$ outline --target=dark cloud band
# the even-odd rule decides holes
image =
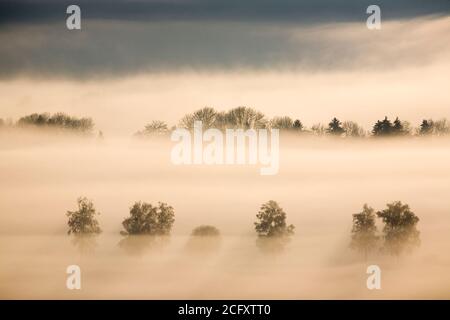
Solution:
[[[384,19],[391,19],[408,18],[432,14],[441,15],[450,13],[450,0],[347,0],[343,1],[329,0],[158,0],[122,0],[81,0],[77,1],[53,0],[32,1],[28,0],[7,0],[0,2],[0,24],[15,23],[43,23],[54,22],[64,19],[65,9],[69,4],[77,4],[81,6],[84,19],[105,19],[138,21],[179,20],[227,20],[276,22],[307,23],[340,22],[360,20],[365,17],[365,9],[372,4],[376,4],[382,7]]]
[[[65,24],[65,11],[69,2],[57,1],[40,2],[19,0],[12,2],[0,2],[0,70],[0,78],[7,78],[22,74],[31,75],[81,78],[95,76],[114,76],[145,72],[164,72],[188,69],[203,70],[227,70],[231,68],[241,68],[263,70],[300,67],[305,70],[346,69],[363,66],[373,66],[377,68],[389,68],[398,63],[407,63],[411,54],[417,56],[413,51],[427,44],[425,39],[414,39],[415,47],[401,47],[384,32],[367,34],[367,38],[357,39],[341,34],[332,34],[328,31],[311,34],[311,28],[327,28],[334,23],[361,21],[352,30],[370,32],[365,28],[366,8],[372,1],[359,0],[345,1],[319,0],[304,1],[282,0],[271,1],[265,0],[211,0],[183,1],[177,0],[155,1],[78,1],[82,9],[82,30],[68,31]],[[426,14],[449,15],[450,0],[399,0],[395,1],[381,1],[383,22],[389,17],[419,17]],[[380,41],[383,46],[384,61],[366,54],[378,53],[370,44],[373,39]],[[432,59],[434,51],[430,50],[419,59]]]

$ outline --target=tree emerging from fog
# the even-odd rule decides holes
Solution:
[[[219,229],[213,226],[209,225],[201,225],[193,229],[191,235],[186,244],[186,248],[190,253],[199,254],[208,254],[213,253],[218,251],[221,245],[221,237]]]
[[[294,234],[294,225],[287,225],[286,220],[286,214],[283,209],[279,206],[277,202],[271,200],[261,206],[260,210],[256,216],[257,218],[257,222],[255,222],[255,229],[259,237],[270,237],[289,236]]]
[[[327,132],[332,135],[339,136],[341,136],[345,131],[342,125],[341,121],[339,121],[335,116],[328,125]]]
[[[378,120],[373,127],[372,132],[373,136],[379,137],[396,136],[402,136],[409,135],[410,133],[409,123],[401,120],[397,117],[393,124],[386,116],[382,121]]]
[[[121,223],[126,231],[121,233],[124,235],[149,235],[162,236],[170,234],[174,221],[174,209],[165,203],[159,202],[157,206],[143,202],[136,202],[130,209],[130,216]]]
[[[101,214],[96,211],[93,204],[93,202],[84,197],[80,197],[77,201],[78,206],[78,210],[74,211],[67,211],[69,229],[67,234],[85,235],[102,233],[98,222],[95,216]]]
[[[378,246],[379,237],[377,236],[376,217],[374,209],[365,204],[363,208],[362,212],[353,214],[353,226],[351,232],[352,233],[350,247],[355,250],[363,254],[365,258],[372,252],[376,250]]]
[[[419,222],[419,218],[412,212],[407,204],[403,204],[399,201],[388,204],[386,209],[377,212],[377,216],[384,222],[383,235],[384,244],[383,249],[387,252],[393,255],[399,255],[406,251],[408,251],[420,245],[420,233],[417,229],[417,223]]]

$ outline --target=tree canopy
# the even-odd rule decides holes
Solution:
[[[360,252],[367,258],[368,254],[376,249],[377,247],[379,237],[377,235],[376,219],[375,210],[366,204],[364,204],[362,212],[353,214],[353,226],[351,232],[352,233],[350,246],[351,248]]]
[[[208,225],[202,225],[195,228],[194,229],[191,234],[193,236],[199,236],[203,237],[204,236],[209,237],[214,236],[218,236],[220,235],[220,231],[216,227]]]
[[[143,202],[136,202],[130,209],[130,216],[123,221],[122,224],[125,230],[124,235],[137,235],[141,234],[152,235],[169,235],[173,224],[175,220],[174,217],[174,209],[165,203],[159,202],[157,206]]]
[[[295,226],[291,225],[287,225],[286,220],[286,214],[276,201],[271,200],[262,205],[257,215],[257,222],[255,222],[255,229],[259,237],[267,237],[288,236],[293,235]]]
[[[401,121],[397,116],[393,123],[386,117],[382,120],[378,120],[373,127],[372,132],[373,135],[379,137],[393,136],[397,136],[406,135],[410,133],[409,127],[409,123]]]
[[[78,206],[78,210],[72,211],[67,211],[67,215],[69,219],[68,222],[69,229],[68,234],[95,234],[102,233],[98,222],[94,216],[101,214],[96,211],[92,202],[84,197],[80,197],[77,201]]]
[[[399,201],[388,203],[387,208],[376,213],[379,218],[381,218],[384,223],[383,233],[384,245],[383,249],[389,253],[395,255],[399,255],[405,251],[409,251],[420,244],[420,233],[417,229],[417,223],[419,222],[419,218],[412,212],[407,204],[403,204]]]

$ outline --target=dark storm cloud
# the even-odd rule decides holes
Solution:
[[[231,68],[271,69],[300,64],[307,69],[331,69],[352,67],[357,62],[363,48],[348,41],[335,41],[329,37],[322,39],[320,34],[299,39],[293,36],[293,30],[317,26],[340,22],[361,22],[360,27],[365,28],[366,8],[373,1],[357,0],[343,1],[321,0],[302,1],[284,0],[212,0],[118,1],[19,1],[0,1],[0,77],[9,77],[22,74],[29,75],[82,77],[99,76],[115,76],[143,72],[161,72],[182,69],[211,70],[225,70]],[[377,1],[382,9],[383,21],[404,18],[416,18],[425,15],[448,15],[450,11],[450,0],[399,0],[395,1]],[[82,31],[70,31],[65,28],[66,6],[75,3],[79,4],[82,11]]]
[[[382,6],[385,19],[391,19],[406,18],[432,14],[447,14],[450,9],[450,0],[344,0],[340,1],[332,0],[158,0],[122,0],[83,0],[79,1],[51,0],[36,1],[26,0],[8,0],[0,2],[0,23],[33,23],[55,21],[63,19],[66,7],[70,4],[78,4],[82,8],[83,16],[88,19],[105,19],[138,21],[171,20],[212,20],[233,20],[250,21],[261,20],[266,22],[270,21],[304,23],[313,23],[360,20],[365,14],[365,8],[372,3]]]

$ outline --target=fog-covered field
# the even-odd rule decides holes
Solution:
[[[450,298],[450,140],[443,138],[408,138],[399,140],[303,138],[281,137],[280,170],[276,176],[259,176],[259,166],[174,166],[170,160],[171,141],[138,141],[129,137],[97,139],[36,134],[2,132],[0,138],[0,298],[184,298],[425,298]],[[380,211],[388,203],[397,200],[407,203],[420,219],[421,246],[411,254],[396,258],[383,255],[373,255],[366,262],[349,249],[352,214],[360,211],[365,202]],[[170,239],[156,243],[143,238],[121,246],[121,222],[129,213],[129,207],[138,200],[154,203],[162,201],[174,206],[176,219]],[[253,224],[260,205],[269,200],[276,200],[287,213],[288,221],[296,226],[295,235],[282,251],[268,253],[257,245]],[[82,245],[67,235],[67,210],[75,210],[78,196],[85,196],[92,200],[100,213],[99,221],[104,233]],[[210,224],[220,228],[221,242],[202,250],[189,247],[189,235],[193,228],[202,224]],[[366,267],[371,264],[380,265],[382,272],[382,289],[369,291],[366,286]],[[66,289],[66,267],[73,264],[80,265],[82,274],[82,290]]]

